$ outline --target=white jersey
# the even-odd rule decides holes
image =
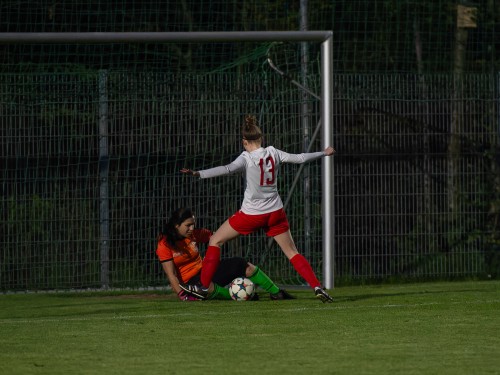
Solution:
[[[324,152],[307,153],[297,154],[290,154],[270,146],[265,148],[260,148],[251,152],[244,151],[231,163],[227,165],[199,171],[200,178],[208,178],[237,173],[239,172],[244,174],[246,185],[241,210],[246,214],[252,215],[268,213],[275,211],[283,207],[282,201],[278,193],[277,186],[277,179],[279,168],[282,163],[287,163],[302,164],[319,158],[325,156]]]

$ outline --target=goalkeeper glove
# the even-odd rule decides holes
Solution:
[[[189,295],[182,290],[178,293],[179,300],[180,299],[182,301],[198,301],[199,299],[193,296]]]

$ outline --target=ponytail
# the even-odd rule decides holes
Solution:
[[[258,124],[256,117],[253,115],[247,115],[245,118],[244,126],[243,124],[241,131],[242,134],[242,138],[249,141],[255,141],[261,139],[262,139],[262,132]]]

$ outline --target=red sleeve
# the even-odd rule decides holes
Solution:
[[[211,236],[212,236],[212,232],[209,230],[204,228],[200,228],[200,229],[197,228],[193,230],[193,239],[195,242],[202,243],[208,243]]]
[[[172,250],[168,244],[164,235],[158,242],[156,253],[161,264],[162,263],[173,259],[173,254]]]

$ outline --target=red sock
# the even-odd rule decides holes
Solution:
[[[313,288],[318,287],[321,285],[314,272],[311,266],[304,256],[298,254],[293,256],[290,260],[295,269],[303,279],[305,279],[308,284]]]
[[[216,246],[209,246],[207,249],[206,254],[202,262],[201,278],[201,282],[203,286],[208,288],[217,269],[220,262],[220,248]]]

